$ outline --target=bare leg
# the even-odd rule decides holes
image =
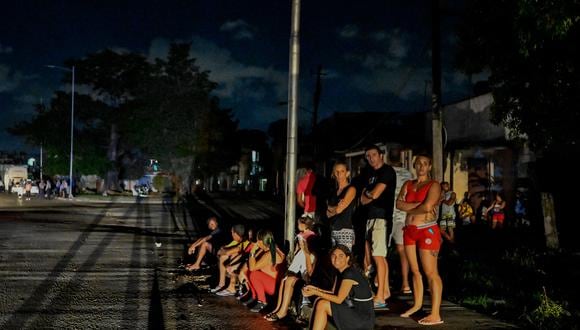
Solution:
[[[432,304],[431,313],[427,316],[419,321],[419,323],[425,322],[430,323],[436,322],[441,320],[440,311],[442,296],[442,281],[438,273],[437,262],[438,251],[426,250],[419,249],[419,252],[422,265],[428,280],[429,285],[431,289],[431,298]]]
[[[365,254],[364,261],[365,273],[372,265],[371,254],[371,250],[370,243],[368,240],[365,240]]]
[[[332,313],[329,301],[321,299],[319,299],[316,304],[314,315],[314,319],[312,323],[312,330],[323,330],[326,328],[328,316],[332,316]]]
[[[417,257],[416,249],[416,245],[406,245],[405,250],[406,256],[409,263],[410,270],[412,273],[414,305],[408,310],[401,315],[401,317],[408,317],[414,313],[421,309],[423,302],[423,288],[422,277],[419,268]]]
[[[454,241],[454,229],[453,227],[449,227],[449,241],[453,243]]]
[[[286,288],[286,283],[289,277],[287,276],[282,279],[278,292],[278,296],[276,308],[274,309],[273,313],[278,313],[282,304],[283,296],[285,294]]]
[[[406,255],[404,247],[405,246],[401,244],[397,244],[396,247],[397,251],[399,255],[401,267],[402,280],[401,291],[411,290],[410,289],[410,287],[408,279],[409,273],[409,264]]]
[[[228,260],[229,256],[225,255],[223,255],[219,257],[219,281],[217,287],[221,287],[225,286],[226,274],[226,269],[225,262]]]
[[[277,317],[282,318],[286,316],[290,305],[291,300],[294,290],[294,286],[297,280],[297,278],[293,276],[289,276],[286,281],[284,291],[283,291],[282,303],[280,307],[277,311]],[[279,296],[282,296],[282,294],[279,294]]]
[[[381,303],[385,302],[386,294],[385,294],[389,289],[384,287],[386,285],[385,281],[388,275],[386,274],[387,270],[386,258],[381,256],[372,256],[375,263],[377,270],[378,289],[375,298],[375,302],[381,302]]]
[[[196,270],[200,269],[203,258],[208,250],[211,250],[211,244],[206,242],[199,246],[199,249],[197,257],[195,263],[191,266],[187,268],[190,270]]]

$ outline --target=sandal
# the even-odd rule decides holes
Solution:
[[[269,313],[265,318],[267,321],[274,322],[281,320],[283,318],[281,318],[275,313]]]

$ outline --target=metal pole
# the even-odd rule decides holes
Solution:
[[[291,36],[290,39],[290,59],[289,82],[288,105],[287,144],[286,171],[286,187],[285,220],[285,238],[289,245],[290,251],[294,249],[295,220],[296,194],[296,174],[297,152],[297,124],[298,102],[299,55],[300,49],[299,41],[300,15],[300,0],[292,0]]]
[[[75,67],[73,64],[72,69],[72,90],[71,95],[72,93],[71,100],[71,121],[70,144],[70,154],[69,177],[69,182],[70,180],[69,189],[69,198],[72,199],[74,194],[72,194],[73,190],[73,150],[74,142],[73,144],[74,132],[74,106],[75,84]]]

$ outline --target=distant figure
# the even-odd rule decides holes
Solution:
[[[440,226],[442,237],[451,243],[454,242],[454,229],[456,226],[455,221],[456,215],[455,208],[456,196],[455,192],[451,191],[449,182],[441,182],[441,219],[439,224]]]
[[[458,207],[459,216],[462,221],[462,225],[469,225],[475,223],[475,217],[473,209],[469,201],[469,196],[468,192],[464,192],[464,197],[460,203]]]
[[[504,199],[503,200],[503,195],[499,192],[494,192],[494,199],[490,207],[486,210],[486,214],[487,213],[491,212],[492,225],[492,229],[499,229],[503,228],[505,217],[505,211],[506,203]]]
[[[514,211],[516,218],[516,224],[523,226],[530,226],[530,222],[527,218],[526,202],[524,197],[522,193],[518,190],[516,193],[516,198],[515,202]]]

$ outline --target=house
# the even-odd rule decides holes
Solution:
[[[483,197],[489,198],[492,191],[502,191],[506,198],[508,208],[512,208],[516,189],[524,193],[527,189],[527,173],[528,163],[534,161],[534,156],[525,143],[511,139],[509,130],[501,125],[496,125],[490,122],[490,113],[493,100],[491,93],[485,94],[444,106],[442,110],[444,127],[444,180],[450,182],[451,189],[456,192],[458,200],[467,192],[475,209],[479,207]]]

